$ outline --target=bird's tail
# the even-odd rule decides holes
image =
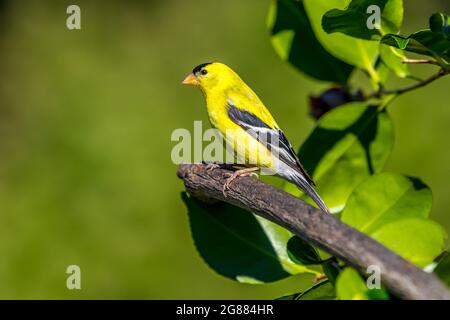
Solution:
[[[296,185],[303,191],[318,205],[320,209],[327,213],[331,213],[319,195],[312,186],[300,173],[296,172],[292,172],[289,176],[289,180]]]

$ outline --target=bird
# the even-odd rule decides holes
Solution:
[[[241,160],[239,164],[240,169],[231,174],[224,184],[223,191],[225,197],[230,185],[237,177],[252,175],[263,169],[276,176],[292,183],[308,195],[323,212],[330,213],[326,205],[314,188],[315,185],[310,175],[306,172],[288,139],[271,114],[253,90],[242,80],[238,74],[225,64],[218,62],[209,62],[198,65],[183,79],[182,84],[199,87],[205,98],[207,111],[211,125],[218,130],[225,139],[226,144],[236,153],[236,157]],[[207,169],[210,170],[220,166],[220,164],[207,164]]]

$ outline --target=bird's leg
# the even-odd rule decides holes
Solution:
[[[229,188],[231,183],[238,177],[242,177],[256,175],[258,178],[258,175],[254,172],[259,170],[259,168],[257,167],[249,167],[251,168],[247,168],[239,170],[238,170],[232,173],[226,173],[231,176],[225,181],[223,188],[223,194],[226,198],[227,197],[226,192]]]

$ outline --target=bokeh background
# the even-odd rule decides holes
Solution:
[[[186,210],[181,200],[182,182],[176,178],[176,166],[171,163],[171,132],[176,128],[193,128],[193,120],[207,121],[203,99],[198,91],[180,85],[180,81],[196,64],[213,60],[228,63],[250,84],[268,106],[297,148],[306,137],[315,123],[308,115],[307,96],[325,89],[325,85],[304,76],[278,58],[271,46],[266,25],[266,15],[270,0],[75,1],[81,7],[82,31],[69,31],[66,27],[66,9],[73,1],[4,1],[0,2],[0,298],[80,299],[95,298],[183,299],[208,298],[271,298],[298,290],[306,280],[299,276],[264,286],[239,284],[216,274],[205,265],[197,253],[191,240]],[[450,150],[448,142],[450,135],[449,77],[397,99],[390,109],[396,128],[395,148],[385,170],[421,177],[433,189],[434,201],[432,217],[450,231]],[[405,0],[404,34],[427,26],[429,16],[436,11],[450,13],[449,0]],[[69,291],[66,287],[66,267],[71,264],[80,265],[82,275],[82,290]],[[418,66],[414,69],[422,76],[435,71],[432,66]]]

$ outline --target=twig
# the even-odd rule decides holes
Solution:
[[[227,170],[217,169],[208,172],[202,165],[186,165],[180,165],[177,173],[180,178],[184,180],[185,187],[191,195],[203,199],[214,199],[228,202],[265,218],[289,230],[298,236],[337,257],[365,274],[368,266],[375,265],[382,271],[381,280],[388,289],[396,295],[405,299],[450,299],[450,292],[435,276],[424,272],[368,236],[345,224],[332,215],[326,214],[303,201],[287,193],[254,178],[246,177],[237,178],[231,185],[225,198],[222,192],[223,185],[227,178]]]
[[[382,88],[382,89],[367,96],[367,98],[377,97],[378,98],[382,96],[383,95],[392,95],[390,94],[398,95],[417,89],[427,85],[436,80],[450,73],[450,71],[442,69],[440,71],[427,79],[421,81],[413,85],[408,86],[403,88],[387,90]]]
[[[404,64],[431,64],[435,65],[440,66],[440,65],[437,61],[426,59],[406,59],[401,62]]]

